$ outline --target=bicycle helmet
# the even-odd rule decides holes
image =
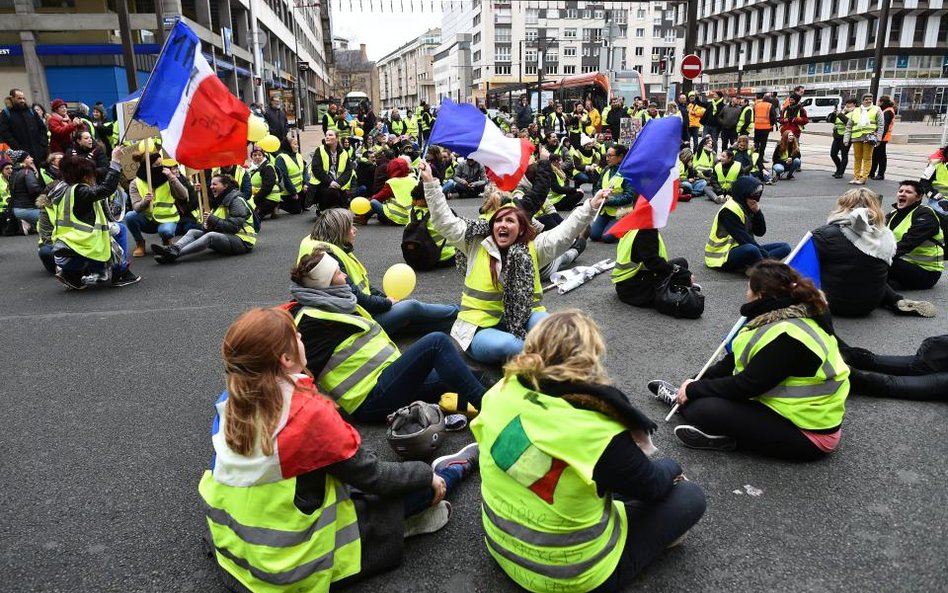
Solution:
[[[438,406],[420,401],[416,401],[395,411],[389,418],[390,423],[386,435],[388,443],[398,454],[407,459],[418,460],[430,458],[440,445],[443,439],[445,428],[445,416]]]

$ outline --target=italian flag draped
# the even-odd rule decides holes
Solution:
[[[547,503],[552,505],[555,490],[559,480],[567,465],[564,461],[552,457],[536,447],[528,437],[519,416],[514,419],[501,431],[491,449],[491,455],[496,465],[508,474],[517,482],[527,488]]]

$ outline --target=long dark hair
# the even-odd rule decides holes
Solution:
[[[822,294],[810,279],[805,278],[787,264],[776,260],[762,260],[750,268],[749,275],[749,285],[751,290],[762,297],[776,298],[789,296],[797,303],[810,305],[814,314],[821,314],[826,311],[827,304]]]
[[[74,154],[64,156],[60,164],[60,170],[63,181],[70,185],[81,184],[91,184],[95,184],[96,174],[95,164],[89,159]]]

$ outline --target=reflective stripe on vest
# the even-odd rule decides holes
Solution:
[[[417,185],[417,179],[410,174],[404,177],[390,178],[385,182],[392,190],[393,196],[382,203],[383,211],[386,217],[394,223],[403,226],[409,223],[408,213],[412,203],[412,198],[411,193]]]
[[[371,294],[371,291],[367,271],[363,264],[353,255],[347,252],[342,248],[333,244],[313,239],[307,235],[301,242],[297,259],[297,263],[306,255],[311,254],[315,248],[320,248],[331,253],[340,261],[345,273],[355,286],[359,290],[366,294]]]
[[[705,265],[710,268],[721,268],[727,260],[729,251],[738,246],[738,242],[733,238],[719,222],[720,214],[725,210],[735,213],[742,223],[746,224],[746,216],[744,211],[737,202],[729,197],[718,211],[714,217],[705,250]]]
[[[940,272],[944,270],[944,234],[939,223],[937,233],[917,246],[912,251],[900,257],[903,261],[917,266],[925,270]],[[911,228],[915,211],[903,218],[901,222],[893,229],[891,223],[894,218],[890,218],[888,225],[895,237],[897,243]],[[936,221],[940,220],[939,216],[930,206],[919,204],[916,208],[924,208],[930,210]]]
[[[234,234],[246,244],[252,247],[256,244],[257,239],[253,224],[253,210],[245,199],[239,196],[236,198],[242,200],[249,213],[243,227]],[[216,218],[225,219],[229,217],[229,208],[223,205],[216,207],[212,213]]]
[[[473,266],[466,277],[461,299],[461,309],[458,318],[479,327],[492,327],[500,323],[504,313],[503,289],[494,286],[491,279],[490,267],[493,259],[484,246],[480,245],[476,253]],[[531,240],[528,246],[534,269],[533,277],[534,291],[532,302],[532,312],[546,311],[542,304],[542,289],[539,277],[539,267],[535,247]]]
[[[601,179],[601,188],[611,187],[613,189],[612,193],[609,197],[614,197],[622,193],[624,180],[618,171],[616,166],[611,174],[609,168],[603,171]],[[604,205],[602,208],[602,214],[614,217],[617,215],[620,206],[610,206]]]
[[[295,193],[301,193],[303,185],[303,177],[304,161],[301,154],[297,153],[293,155],[282,153],[277,157],[284,163],[287,170],[290,184],[293,188],[282,188],[281,195],[286,196]]]
[[[152,190],[153,199],[144,215],[149,218],[160,224],[165,223],[175,223],[180,220],[180,216],[175,205],[175,202],[170,189],[170,181]],[[139,194],[143,198],[149,192],[147,183],[136,177],[135,181]]]
[[[257,195],[262,185],[262,180],[261,169],[259,168],[251,174],[251,184],[253,196],[255,200],[259,197],[275,202],[280,202],[281,198],[280,189],[278,183],[274,183],[270,192],[267,196],[259,196]],[[262,166],[270,166],[268,163]],[[274,170],[274,175],[276,179],[276,173]]]
[[[111,258],[111,242],[108,222],[102,206],[103,199],[93,203],[94,223],[90,225],[76,218],[73,208],[74,191],[79,185],[72,185],[59,202],[55,203],[55,227],[51,237],[53,241],[61,240],[79,255],[94,261],[105,262]]]
[[[713,152],[709,152],[702,148],[699,150],[698,154],[694,155],[692,164],[694,168],[700,171],[706,171],[713,168],[716,160]]]
[[[9,184],[6,178],[0,175],[0,209],[5,209],[7,201],[10,197],[9,188]]]
[[[714,170],[717,180],[722,190],[728,192],[741,173],[741,167],[740,163],[732,162],[726,174],[723,169],[723,163],[719,163],[715,165]]]
[[[739,135],[747,134],[752,128],[752,124],[754,121],[754,108],[748,105],[742,109],[736,129]]]
[[[815,430],[830,429],[840,426],[845,412],[845,401],[849,391],[849,368],[842,359],[836,339],[825,332],[814,320],[795,318],[779,320],[754,328],[744,328],[738,334],[733,343],[735,374],[742,372],[761,349],[778,337],[785,334],[800,342],[821,359],[821,365],[816,375],[808,377],[788,377],[765,394],[754,398],[789,420],[802,429]]]
[[[434,227],[429,216],[426,223],[426,227],[434,243],[441,248],[439,261],[446,261],[455,257],[456,251],[455,247],[447,243],[444,238]],[[429,214],[429,210],[425,207],[413,206],[409,215],[412,220],[420,219]]]
[[[359,573],[361,569],[361,540],[355,508],[347,488],[330,474],[326,473],[323,505],[310,515],[301,511],[295,505],[296,478],[246,487],[237,487],[221,484],[214,479],[211,471],[205,471],[199,486],[216,559],[220,567],[251,591],[277,593],[292,587],[296,590],[328,590],[331,583]]]
[[[566,182],[566,176],[563,172],[556,168],[551,168],[560,186],[565,186]],[[565,194],[555,192],[551,189],[549,193],[549,201],[555,205],[561,201]]]
[[[611,273],[611,278],[613,283],[617,283],[635,277],[644,266],[643,262],[631,261],[631,254],[634,242],[639,230],[635,229],[625,234],[620,240],[617,246],[617,251],[616,264]],[[658,256],[667,261],[667,251],[661,234],[656,231],[658,238],[659,251]]]
[[[888,107],[882,110],[884,115],[887,112],[891,113],[892,118],[886,128],[883,136],[882,141],[889,142],[891,139],[895,123],[895,111],[894,107]]]
[[[530,591],[584,592],[595,589],[613,573],[621,555],[628,527],[624,505],[615,503],[607,493],[601,497],[591,476],[597,461],[614,436],[627,430],[622,424],[598,412],[575,408],[564,400],[528,389],[513,378],[495,385],[484,397],[481,413],[471,424],[471,429],[481,449],[482,519],[488,551],[501,568],[519,585]]]
[[[338,157],[336,172],[337,176],[346,170],[349,157],[348,153],[340,147],[337,147]],[[316,150],[320,158],[325,173],[330,174],[330,160],[328,152],[323,145]],[[317,155],[315,153],[313,159],[310,164],[310,185],[315,186],[319,185],[320,181],[315,175],[312,168]],[[337,178],[337,183],[340,183],[341,189],[350,190],[351,177],[345,183]]]
[[[375,386],[379,375],[400,356],[400,352],[381,327],[360,307],[355,308],[359,315],[333,313],[310,307],[303,307],[296,315],[295,322],[298,327],[304,316],[336,323],[341,323],[353,326],[358,330],[336,346],[332,355],[317,377],[317,381],[321,392],[330,396],[347,412],[351,414],[358,408]]]

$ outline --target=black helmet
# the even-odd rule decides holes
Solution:
[[[397,410],[389,418],[390,423],[386,435],[389,444],[398,454],[407,459],[417,460],[430,458],[440,445],[445,431],[445,416],[438,406],[420,401],[416,401]]]

